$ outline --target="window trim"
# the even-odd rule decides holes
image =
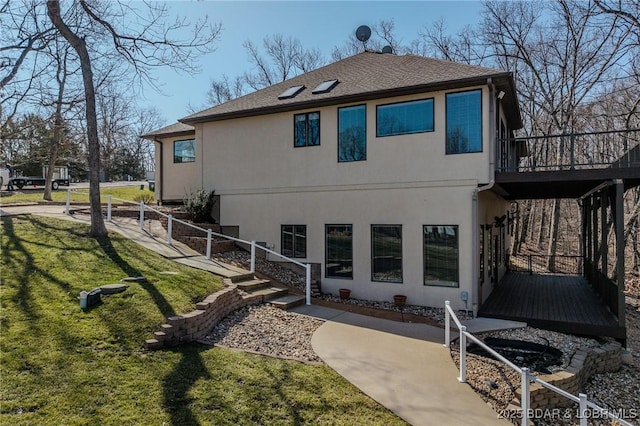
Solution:
[[[376,282],[398,284],[403,284],[404,280],[404,257],[403,224],[371,224],[370,227],[371,251],[370,255],[371,265],[371,281]],[[399,281],[386,280],[374,279],[374,241],[375,243],[374,234],[374,227],[400,227],[400,238],[401,260],[401,276]]]
[[[192,163],[196,162],[196,149],[195,142],[196,142],[195,138],[191,138],[187,139],[173,140],[173,164],[181,164]],[[192,142],[194,155],[193,160],[187,161],[176,161],[176,144],[180,142]],[[179,158],[183,158],[182,156]]]
[[[325,263],[324,268],[325,278],[331,279],[352,280],[354,279],[353,260],[354,255],[353,246],[354,226],[351,224],[341,223],[343,224],[325,224]],[[327,239],[328,235],[327,231],[328,227],[351,227],[351,258],[352,268],[350,277],[340,276],[328,275],[328,243]]]
[[[349,105],[337,108],[337,137],[336,142],[337,150],[337,157],[338,163],[350,163],[363,161],[367,161],[367,104],[365,103],[359,104]],[[365,131],[365,151],[364,158],[359,160],[341,160],[340,157],[340,110],[347,108],[353,108],[356,107],[364,107],[365,125],[364,127]]]
[[[435,100],[434,96],[429,98],[424,98],[413,100],[397,102],[376,105],[376,138],[380,138],[397,136],[404,135],[414,134],[427,133],[435,132]],[[378,131],[379,109],[381,107],[396,105],[407,104],[419,102],[423,102],[426,101],[431,101],[432,111],[432,115],[431,120],[432,126],[431,130],[426,130],[407,132],[401,132],[383,135],[380,135]]]
[[[321,127],[321,114],[319,110],[317,111],[311,111],[303,113],[297,113],[293,115],[293,148],[303,148],[317,146],[321,146],[321,135],[320,131]],[[309,115],[314,113],[318,114],[318,145],[311,145],[308,143],[309,139]],[[305,115],[305,145],[296,146],[296,117]]]
[[[460,288],[460,232],[459,234],[460,227],[459,225],[447,224],[442,224],[438,225],[432,224],[425,224],[422,228],[422,234],[423,238],[422,247],[422,266],[423,286],[430,287],[455,288]],[[427,282],[424,277],[425,273],[425,260],[426,252],[425,235],[426,235],[424,231],[426,226],[437,227],[453,227],[457,229],[457,249],[458,251],[456,260],[457,268],[456,272],[457,278],[456,284],[455,286],[443,284],[437,284],[440,283],[452,283],[452,281],[436,280],[431,280]]]
[[[281,232],[280,251],[283,256],[302,259],[307,257],[307,225],[303,224],[281,224]],[[304,242],[304,251],[303,256],[296,256],[296,233],[295,231],[296,227],[304,227],[304,235],[305,233]],[[292,234],[292,246],[291,255],[284,254],[284,227],[291,227],[292,229],[291,236]]]
[[[482,153],[484,152],[484,134],[483,111],[483,89],[481,88],[466,90],[449,92],[445,93],[445,155],[473,154]],[[447,149],[448,141],[447,143],[448,125],[448,96],[454,94],[471,93],[476,92],[480,93],[479,107],[480,117],[480,148],[478,151],[456,152],[449,153]]]

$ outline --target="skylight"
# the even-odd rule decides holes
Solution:
[[[338,84],[338,80],[334,79],[335,80],[329,80],[325,81],[316,87],[312,92],[313,94],[317,94],[326,93],[330,91]]]
[[[297,85],[299,86],[293,86],[289,88],[283,92],[278,96],[278,99],[286,99],[293,98],[305,88],[305,86],[301,85]]]

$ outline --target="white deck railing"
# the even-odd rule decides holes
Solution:
[[[520,417],[522,426],[529,425],[529,420],[532,419],[535,410],[530,410],[530,383],[536,383],[578,404],[579,409],[578,414],[579,422],[580,426],[587,426],[587,420],[593,416],[588,414],[587,409],[597,412],[601,419],[604,415],[605,416],[616,421],[625,426],[633,426],[632,424],[620,418],[614,413],[595,404],[587,400],[587,395],[583,393],[576,396],[548,383],[529,373],[529,368],[520,368],[501,355],[470,333],[466,331],[466,327],[462,325],[450,305],[450,301],[445,301],[445,341],[444,346],[449,347],[451,340],[451,320],[452,318],[459,331],[460,349],[460,363],[459,361],[460,374],[457,380],[462,383],[466,383],[466,343],[468,338],[477,344],[489,353],[495,358],[504,363],[512,369],[520,374],[521,378],[521,410]]]
[[[138,206],[139,210],[139,225],[141,230],[144,230],[145,211],[152,211],[161,216],[167,218],[167,244],[172,245],[173,222],[177,222],[202,232],[207,236],[206,252],[205,256],[207,260],[211,260],[211,248],[213,236],[230,240],[239,243],[249,245],[251,250],[250,265],[250,272],[254,274],[256,263],[256,250],[259,249],[278,257],[284,260],[295,264],[305,269],[305,298],[306,305],[311,305],[311,265],[297,261],[265,247],[259,245],[254,241],[249,241],[214,232],[210,229],[205,229],[184,221],[174,218],[172,215],[164,213],[143,203],[117,198],[107,195],[107,221],[112,221],[112,201],[116,200],[124,203]],[[88,194],[87,192],[68,189],[66,203],[66,215],[70,214],[71,193]]]

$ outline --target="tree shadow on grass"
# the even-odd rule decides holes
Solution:
[[[16,294],[12,297],[12,301],[25,315],[30,320],[29,324],[35,324],[37,319],[40,317],[33,304],[34,298],[32,294],[31,283],[31,277],[38,274],[47,280],[57,285],[63,290],[68,293],[72,291],[70,283],[59,279],[43,269],[36,266],[36,262],[33,255],[25,246],[22,239],[15,233],[14,221],[13,217],[2,217],[3,230],[2,247],[0,248],[3,268],[11,268],[16,270],[15,277]],[[4,285],[10,286],[11,284],[6,278],[5,273],[2,273]],[[25,216],[20,219],[24,220]],[[26,220],[30,220],[29,216]]]
[[[176,364],[174,368],[163,380],[163,406],[170,416],[172,425],[200,425],[191,409],[194,399],[187,394],[199,379],[212,379],[202,359],[201,352],[208,349],[198,345],[190,344],[174,350],[175,353],[179,353],[181,356],[180,362]]]
[[[129,277],[136,277],[141,276],[141,272],[122,258],[113,244],[110,237],[106,235],[106,237],[96,239],[104,253]],[[163,316],[167,317],[176,315],[174,308],[156,287],[151,283],[145,280],[138,283],[144,290],[148,292],[151,297]]]

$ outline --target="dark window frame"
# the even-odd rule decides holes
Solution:
[[[483,104],[483,93],[482,89],[473,89],[469,90],[459,91],[445,93],[445,155],[451,155],[468,154],[481,153],[484,151],[484,141]],[[480,94],[479,104],[480,122],[479,133],[480,131],[480,149],[475,151],[471,151],[449,152],[449,144],[448,140],[449,126],[449,116],[448,111],[449,95],[454,95],[466,93],[476,93],[476,92]]]
[[[371,282],[378,282],[398,284],[403,284],[404,274],[404,262],[403,239],[403,224],[372,224],[370,227],[371,249],[370,260],[371,258]],[[394,280],[376,279],[375,276],[376,271],[375,270],[375,254],[374,245],[375,247],[374,228],[378,227],[396,227],[400,229],[400,280]]]
[[[320,133],[321,125],[321,116],[320,111],[308,111],[310,112],[294,114],[293,119],[293,144],[294,148],[301,148],[321,145],[321,131]],[[318,144],[309,144],[309,130],[310,129],[309,122],[310,124],[309,115],[312,114],[317,114],[318,116],[317,122],[318,122]],[[300,116],[305,116],[305,145],[296,145],[296,131],[297,133],[296,118]]]
[[[191,139],[174,140],[173,143],[173,162],[174,164],[178,164],[191,163],[196,162],[195,140],[195,138],[189,138]],[[182,159],[184,157],[182,156],[178,157],[176,154],[176,147],[178,143],[184,143],[187,142],[191,142],[193,147],[193,151],[194,155],[192,160],[184,161],[183,160],[177,161],[175,160],[178,158]]]
[[[460,288],[460,232],[459,234],[460,226],[458,225],[454,225],[450,224],[446,225],[432,225],[423,225],[422,231],[423,237],[422,269],[423,281],[423,286],[451,288]],[[426,234],[425,229],[427,227],[450,227],[456,229],[456,248],[457,252],[456,261],[456,278],[455,285],[439,284],[437,283],[449,283],[455,281],[435,280],[429,280],[429,282],[425,279],[426,263]]]
[[[356,105],[351,105],[337,108],[337,157],[339,163],[347,163],[363,161],[367,161],[367,104],[358,104]],[[356,108],[358,107],[363,107],[364,109],[364,157],[360,159],[348,160],[341,160],[340,150],[341,146],[340,139],[340,114],[341,110],[352,108]]]
[[[435,131],[435,99],[432,97],[426,98],[414,100],[389,103],[376,105],[376,138],[388,137],[411,134],[430,133]],[[380,107],[386,107],[398,105],[409,104],[422,102],[426,102],[430,100],[431,108],[431,130],[407,131],[401,131],[394,133],[385,134],[381,135],[379,132],[378,122],[379,124],[379,115]]]
[[[353,234],[353,224],[325,224],[325,278],[351,280],[353,280]],[[328,239],[329,235],[328,230],[329,227],[349,227],[351,232],[351,244],[350,248],[351,256],[351,269],[350,276],[344,276],[330,275],[328,269],[329,261],[328,254],[329,248]]]
[[[288,224],[286,225],[281,225],[281,254],[290,258],[307,258],[307,225],[297,224]],[[298,255],[297,249],[298,247],[296,243],[297,239],[297,232],[296,227],[304,227],[304,240],[303,251],[302,255]],[[285,243],[284,239],[285,235],[285,228],[291,228],[291,242],[292,246],[290,252],[285,250]]]

